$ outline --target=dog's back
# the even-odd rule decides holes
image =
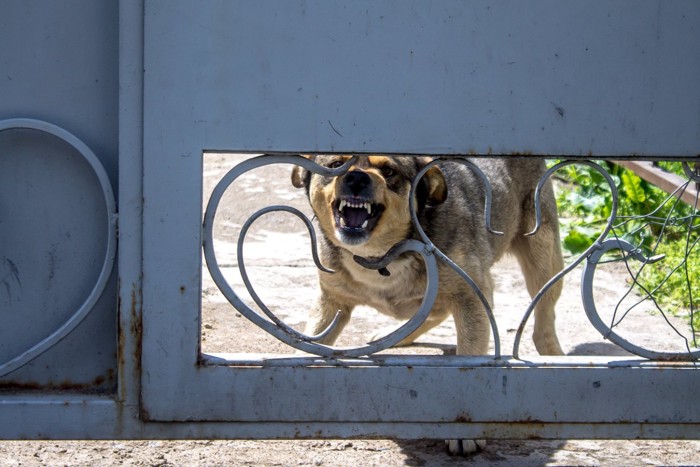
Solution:
[[[488,180],[492,190],[490,223],[493,230],[503,232],[503,236],[488,232],[484,215],[486,189],[480,178],[467,165],[448,161],[440,164],[448,186],[448,196],[444,203],[427,208],[421,217],[421,224],[433,243],[446,252],[467,248],[482,256],[486,256],[493,263],[512,247],[513,241],[533,229],[535,220],[534,196],[536,187],[546,169],[544,161],[536,158],[520,158],[504,159],[476,158],[470,160],[482,171]],[[556,218],[556,207],[551,185],[548,181],[543,188],[541,196],[543,219],[550,221]]]

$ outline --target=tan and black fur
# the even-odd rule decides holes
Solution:
[[[417,254],[405,254],[388,265],[389,276],[362,267],[353,258],[354,254],[369,259],[381,258],[396,243],[416,236],[409,213],[409,196],[411,184],[417,173],[432,159],[425,157],[408,157],[371,155],[360,157],[344,176],[324,177],[297,167],[293,170],[292,180],[294,187],[305,188],[323,234],[320,241],[321,258],[325,266],[335,270],[335,274],[320,272],[320,295],[312,307],[306,329],[306,334],[317,334],[328,327],[339,310],[341,315],[339,325],[322,342],[332,344],[349,321],[354,308],[359,305],[368,305],[399,320],[408,320],[419,308],[425,290],[425,265]],[[551,185],[547,184],[541,194],[542,225],[534,236],[525,236],[535,225],[534,190],[545,169],[542,159],[473,159],[491,182],[493,193],[491,226],[505,235],[490,234],[484,223],[484,189],[480,180],[463,164],[444,162],[431,168],[422,179],[416,194],[416,205],[421,225],[433,243],[471,276],[492,305],[493,299],[492,265],[506,252],[514,254],[519,261],[530,294],[534,296],[551,277],[563,268],[559,239],[557,212]],[[468,284],[440,261],[438,296],[430,315],[419,329],[401,343],[407,345],[450,315],[454,317],[457,335],[457,355],[479,355],[487,353],[491,327],[483,306]],[[539,354],[556,355],[563,354],[555,332],[555,304],[560,294],[560,285],[555,285],[542,299],[536,309],[533,339]],[[340,167],[350,156],[309,156],[325,167]],[[342,201],[344,205],[343,214],[338,211]]]

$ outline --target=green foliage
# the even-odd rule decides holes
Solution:
[[[678,200],[642,179],[632,172],[619,166],[604,161],[597,163],[609,173],[618,191],[618,208],[613,231],[608,235],[624,239],[640,248],[645,256],[664,255],[664,259],[656,263],[645,265],[636,281],[643,289],[654,292],[654,299],[671,311],[696,310],[700,297],[700,244],[700,213],[691,206]],[[602,174],[590,166],[578,164],[562,167],[556,174],[559,181],[557,199],[560,216],[563,248],[573,255],[581,254],[600,236],[607,223],[612,211],[612,191]],[[681,163],[661,163],[662,168],[683,175]],[[692,317],[694,329],[700,330],[700,313],[689,313]]]
[[[559,170],[556,175],[561,182],[562,189],[557,196],[558,208],[563,219],[562,232],[563,247],[572,254],[580,254],[600,236],[612,213],[613,195],[607,181],[599,171],[589,166],[575,164],[566,166]],[[633,172],[605,161],[597,162],[611,177],[618,192],[618,209],[615,222],[615,235],[641,247],[646,254],[650,253],[652,245],[663,229],[663,219],[670,217],[675,218],[692,215],[694,211],[692,207],[673,198],[663,191],[642,179]],[[646,219],[639,216],[653,214],[653,219]],[[677,169],[681,171],[680,164],[676,163]]]
[[[639,205],[643,204],[646,200],[646,196],[644,188],[642,186],[642,179],[632,172],[627,170],[622,173],[620,178],[622,183],[621,183],[625,193],[629,201],[634,204]]]
[[[688,317],[688,311],[692,310],[696,311],[700,302],[700,245],[698,245],[698,237],[697,232],[689,237],[694,239],[694,243],[687,243],[683,240],[677,240],[669,242],[659,242],[655,254],[664,256],[663,260],[653,264],[646,265],[642,270],[637,280],[646,291],[654,291],[654,297],[658,304],[675,314],[685,313]],[[700,313],[693,313],[691,324],[696,331],[700,331]]]

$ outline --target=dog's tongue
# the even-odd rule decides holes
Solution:
[[[361,228],[366,220],[368,219],[368,214],[366,209],[362,208],[357,208],[345,207],[343,210],[342,215],[345,221],[347,227],[356,228]]]

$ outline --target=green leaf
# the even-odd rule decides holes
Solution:
[[[569,251],[574,254],[579,254],[586,250],[593,242],[596,237],[591,237],[585,234],[581,230],[573,228],[575,229],[570,230],[564,239],[564,247]]]
[[[631,171],[626,171],[622,173],[621,178],[622,184],[627,198],[634,203],[641,204],[646,200],[646,194],[642,186],[642,179]]]

